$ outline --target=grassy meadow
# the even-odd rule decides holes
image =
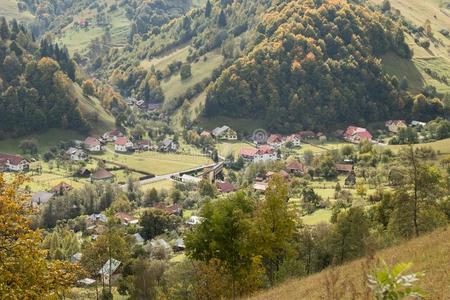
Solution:
[[[18,1],[14,0],[0,0],[0,5],[1,9],[0,12],[0,16],[3,16],[10,20],[15,18],[19,21],[23,21],[25,22],[34,19],[34,17],[29,11],[21,12],[18,9]]]
[[[157,175],[163,175],[187,170],[212,163],[212,161],[208,158],[200,156],[196,156],[177,154],[170,153],[170,154],[154,152],[146,152],[131,154],[122,154],[114,153],[110,150],[102,154],[93,156],[99,159],[103,159],[116,162],[116,163],[125,165],[132,169],[139,171],[148,172]]]
[[[386,249],[376,253],[376,259],[381,259],[385,261],[389,264],[394,264],[400,262],[412,262],[413,266],[409,272],[425,272],[425,276],[417,283],[427,293],[426,299],[450,299],[450,288],[448,284],[450,281],[450,261],[447,254],[450,253],[450,227],[439,229],[432,233],[409,241],[403,244]],[[268,299],[292,300],[293,299],[319,299],[326,298],[327,280],[330,276],[330,271],[326,270],[311,276],[300,279],[292,279],[270,290],[259,293],[249,299],[259,300]],[[337,281],[335,285],[337,289],[342,289],[346,287],[350,291],[354,287],[359,296],[353,299],[362,299],[362,294],[365,290],[366,284],[363,280],[364,263],[367,259],[360,259],[335,268],[335,272]],[[352,299],[351,297],[342,297],[342,299]]]

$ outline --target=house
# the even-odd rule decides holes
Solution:
[[[122,225],[128,226],[129,225],[135,225],[139,223],[139,220],[136,218],[126,213],[122,212],[119,212],[115,214],[115,218],[116,217],[121,221]]]
[[[39,206],[48,202],[54,195],[55,194],[43,191],[39,191],[41,192],[38,192],[33,195],[31,200],[32,204],[33,207]]]
[[[70,262],[73,263],[78,263],[80,262],[82,257],[82,253],[80,252],[76,252],[78,253],[73,254],[70,259]]]
[[[313,131],[302,131],[297,134],[299,135],[301,139],[313,139],[317,136],[316,135]]]
[[[109,283],[110,279],[112,280],[116,278],[120,273],[120,268],[122,264],[122,262],[117,260],[113,258],[112,258],[107,261],[99,271],[98,273],[101,277],[103,283]]]
[[[96,280],[89,278],[83,278],[85,279],[81,279],[76,282],[77,286],[92,286],[96,281]]]
[[[278,160],[278,155],[274,148],[270,146],[266,145],[261,145],[257,150],[256,154],[254,158],[254,162],[262,161],[277,160]]]
[[[100,168],[101,169],[97,169],[91,176],[92,181],[113,181],[115,176],[110,172],[104,169]]]
[[[27,160],[21,156],[17,155],[12,155],[8,154],[0,153],[0,171],[23,172],[28,171],[29,169],[29,164]]]
[[[77,174],[78,176],[87,178],[91,176],[91,171],[85,167],[81,167],[77,172]]]
[[[145,104],[145,101],[143,100],[139,100],[135,102],[136,107],[140,108],[138,109],[143,109]]]
[[[284,142],[284,138],[279,134],[271,134],[268,138],[266,142],[269,146],[276,147],[280,147]]]
[[[264,182],[255,182],[253,185],[253,189],[260,192],[264,192],[266,191],[268,187],[268,183]]]
[[[239,155],[245,160],[243,161],[252,162],[253,162],[254,159],[256,155],[257,151],[257,149],[249,148],[242,148]]]
[[[287,163],[286,168],[287,171],[292,174],[297,175],[303,176],[307,174],[308,174],[308,167],[305,165],[295,160],[294,160]]]
[[[353,172],[353,168],[354,168],[353,164],[344,164],[336,163],[335,166],[336,170],[341,173],[349,173]]]
[[[101,150],[101,144],[99,140],[97,138],[93,137],[87,137],[84,142],[84,147],[87,151],[92,152],[100,152]]]
[[[151,143],[150,140],[141,140],[135,143],[135,149],[139,151],[149,151],[151,147]]]
[[[370,141],[372,140],[372,136],[368,130],[364,128],[353,126],[349,126],[346,130],[343,137],[347,141],[353,143],[359,143],[363,141]]]
[[[187,225],[192,226],[198,225],[202,223],[204,219],[205,218],[197,216],[193,215],[195,216],[191,216],[186,223]]]
[[[298,134],[291,134],[293,135],[289,135],[286,139],[287,144],[288,142],[292,144],[295,147],[300,147],[301,145],[301,136]]]
[[[178,148],[178,145],[171,139],[165,139],[159,146],[158,150],[164,152],[176,152]]]
[[[175,215],[182,216],[183,212],[183,207],[176,203],[170,206],[166,206],[162,203],[159,203],[153,206],[156,208],[162,210],[168,214],[171,215]]]
[[[132,235],[134,238],[137,245],[144,245],[145,241],[143,237],[138,233],[136,233]]]
[[[160,110],[162,106],[162,103],[148,103],[147,107],[147,111],[150,112],[155,112]]]
[[[101,213],[97,214],[88,215],[87,220],[90,224],[105,223],[106,223],[108,219],[107,216]]]
[[[157,238],[159,239],[153,239],[149,242],[151,249],[157,248],[162,249],[163,249],[165,253],[169,253],[171,251],[171,247],[169,243],[163,239]]]
[[[175,241],[174,250],[175,251],[177,252],[185,250],[186,247],[185,246],[184,240],[181,238],[180,238]]]
[[[388,128],[389,132],[396,133],[400,133],[398,132],[402,129],[406,129],[407,127],[406,121],[404,120],[390,120],[385,122],[385,126]]]
[[[237,135],[236,131],[232,130],[229,126],[223,125],[225,126],[215,128],[211,133],[216,139],[221,140],[237,140]]]
[[[272,160],[276,160],[278,159],[278,155],[274,148],[268,145],[263,145],[258,148],[259,149],[242,148],[240,151],[240,155],[245,161],[250,162],[267,161]]]
[[[205,130],[201,132],[200,135],[200,136],[204,138],[208,138],[212,137],[211,133],[208,131]]]
[[[216,184],[217,190],[222,193],[227,193],[234,192],[236,190],[233,184],[232,184],[228,182],[221,181],[217,181]]]
[[[133,144],[127,137],[119,137],[115,140],[114,144],[114,148],[116,152],[119,152],[124,153],[132,150],[134,145]]]
[[[426,126],[426,123],[424,122],[414,120],[412,121],[411,121],[410,125],[414,127],[422,127]]]
[[[124,134],[120,131],[116,129],[116,130],[108,132],[102,135],[103,140],[113,142],[111,141],[116,141],[118,138],[123,137],[124,137]]]
[[[83,161],[87,159],[87,154],[81,149],[70,147],[65,153],[68,158],[73,161]]]
[[[54,186],[51,190],[52,193],[57,195],[61,195],[67,192],[72,190],[73,188],[72,186],[64,182],[60,182],[58,185]]]

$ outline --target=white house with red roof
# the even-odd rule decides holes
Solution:
[[[408,127],[406,121],[404,120],[389,120],[385,122],[385,126],[388,128],[389,132],[396,133],[398,133],[401,129],[405,129]]]
[[[126,137],[118,137],[115,142],[114,145],[115,151],[124,153],[129,151],[132,150],[133,146],[134,146],[132,142]]]
[[[280,147],[285,141],[282,135],[278,134],[271,134],[266,141],[269,146],[274,147]]]
[[[240,150],[240,155],[245,161],[254,162],[265,161],[274,160],[278,160],[278,155],[276,150],[272,147],[268,145],[263,145],[256,149],[244,148]]]
[[[372,140],[372,136],[370,132],[366,129],[361,127],[351,126],[349,126],[346,130],[343,137],[347,141],[353,143],[359,143],[363,141],[370,141]]]
[[[286,138],[286,142],[290,142],[295,147],[300,147],[301,145],[301,136],[298,134],[294,134],[290,135]]]
[[[28,171],[29,167],[29,165],[28,161],[21,156],[17,155],[13,155],[0,153],[0,171],[6,171],[19,172]]]
[[[100,141],[97,138],[93,137],[87,137],[84,142],[84,148],[89,151],[92,152],[100,152],[101,150],[101,145]]]
[[[116,129],[116,130],[111,131],[106,133],[102,135],[102,138],[106,141],[115,141],[120,137],[124,137],[124,134],[120,131]]]

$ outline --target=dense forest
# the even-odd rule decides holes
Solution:
[[[23,26],[19,26],[14,20],[9,26],[4,18],[0,22],[0,120],[0,137],[24,135],[33,131],[39,131],[51,128],[64,128],[88,131],[89,125],[80,112],[72,81],[75,77],[75,65],[70,59],[66,50],[47,42],[42,43],[40,48],[34,43],[32,37]]]
[[[257,29],[264,35],[264,40],[246,56],[240,59],[224,72],[208,91],[206,113],[210,116],[221,114],[238,117],[257,116],[268,121],[271,128],[279,130],[310,128],[322,129],[348,123],[364,123],[394,117],[395,112],[410,112],[414,101],[400,91],[398,79],[385,76],[377,57],[388,51],[395,51],[400,57],[409,58],[413,55],[405,41],[402,30],[386,18],[359,5],[340,1],[329,2],[315,1],[293,1],[281,5],[269,12]]]

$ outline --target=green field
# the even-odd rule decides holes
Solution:
[[[3,16],[10,20],[15,18],[19,21],[23,21],[25,22],[34,19],[34,17],[31,13],[27,12],[19,12],[17,3],[19,2],[15,0],[0,0],[0,5],[1,9],[0,12],[0,16]]]
[[[72,22],[60,31],[62,32],[58,37],[57,42],[64,44],[72,55],[75,52],[83,52],[90,42],[96,38],[101,38],[105,33],[106,28],[95,25],[91,25],[85,29],[75,29]],[[127,36],[130,29],[130,22],[126,17],[124,11],[118,10],[107,14],[110,18],[110,31],[112,39],[112,46],[124,46],[127,42]],[[75,19],[76,21],[83,18],[95,16],[95,11],[86,10],[77,15]]]
[[[332,211],[328,209],[322,209],[315,211],[313,214],[305,216],[302,217],[302,222],[307,225],[315,225],[321,223],[329,223],[332,213]]]
[[[178,73],[161,83],[161,86],[164,92],[166,99],[166,103],[172,101],[173,99],[182,95],[190,88],[206,79],[210,78],[214,70],[220,66],[223,62],[224,58],[218,51],[214,51],[206,54],[200,57],[198,61],[191,64],[192,76],[189,78],[182,81]],[[205,62],[204,57],[208,57]]]
[[[45,153],[50,147],[54,146],[60,142],[66,142],[71,140],[84,138],[80,134],[74,131],[59,129],[51,129],[41,134],[34,134],[18,138],[12,139],[0,140],[0,152],[8,153],[13,154],[21,154],[22,152],[19,147],[20,141],[27,139],[31,139],[35,140],[38,146],[38,153],[41,154]]]
[[[212,162],[209,158],[198,156],[194,156],[178,154],[169,154],[154,152],[145,152],[133,154],[119,154],[110,152],[111,150],[99,155],[95,155],[96,158],[104,159],[128,166],[130,168],[139,171],[148,172],[157,175],[163,175],[182,171],[209,164]]]
[[[213,118],[207,118],[201,117],[196,120],[200,126],[208,130],[211,130],[219,126],[228,125],[233,129],[238,131],[238,133],[244,133],[251,134],[254,130],[259,129],[264,129],[265,125],[263,120],[254,119],[238,118],[234,118],[222,116],[216,116]]]
[[[449,138],[447,139],[446,139],[429,143],[416,144],[414,147],[430,147],[441,154],[450,154],[450,138]],[[398,151],[402,148],[407,146],[403,145],[388,145],[387,147],[392,150],[394,151]]]
[[[185,62],[189,53],[190,46],[183,46],[177,48],[163,56],[159,57],[152,58],[151,60],[142,60],[140,63],[141,67],[145,69],[149,69],[153,66],[154,66],[156,70],[161,70],[161,71],[167,68],[170,63],[177,61]]]
[[[173,188],[174,186],[174,181],[167,179],[169,180],[163,180],[147,184],[139,186],[143,192],[145,192],[154,188],[158,191],[163,190],[161,189],[169,190]]]
[[[237,158],[241,149],[246,148],[250,148],[254,149],[255,147],[247,143],[241,142],[234,142],[236,143],[230,142],[221,142],[216,145],[219,155],[226,157],[230,154],[232,154]]]

